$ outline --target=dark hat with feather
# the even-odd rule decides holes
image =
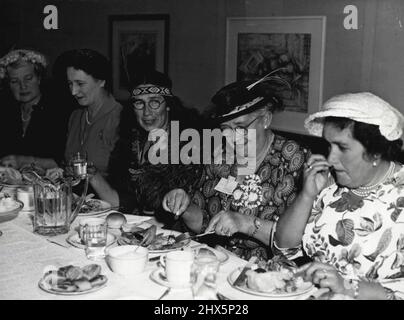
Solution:
[[[232,83],[222,88],[213,96],[211,100],[214,105],[210,116],[215,122],[220,123],[227,121],[252,112],[264,106],[269,106],[273,112],[283,110],[283,105],[282,100],[276,96],[274,88],[280,84],[290,88],[289,84],[284,80],[276,76],[272,76],[277,70],[275,70],[257,81],[241,81]]]

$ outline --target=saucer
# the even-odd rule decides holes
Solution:
[[[159,268],[155,270],[150,274],[150,278],[157,283],[164,286],[172,288],[181,289],[190,288],[192,284],[190,283],[186,283],[182,284],[172,283],[167,280],[164,269],[160,268]]]
[[[67,242],[73,246],[81,249],[85,249],[85,245],[82,243],[78,233],[73,233],[73,234],[69,236],[66,240]],[[110,233],[108,233],[107,236],[107,243],[106,245],[107,247],[115,243],[117,239],[118,238],[114,235]]]

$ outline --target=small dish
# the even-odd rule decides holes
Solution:
[[[107,250],[106,262],[112,271],[123,276],[137,276],[143,272],[147,264],[148,260],[148,249],[142,247],[131,245],[124,245],[111,248],[112,249]]]
[[[183,289],[190,288],[192,284],[191,283],[179,284],[169,282],[166,277],[164,269],[160,268],[155,269],[150,275],[150,278],[157,283],[166,287],[179,289]]]
[[[74,233],[68,237],[67,236],[66,241],[73,246],[81,249],[85,249],[85,245],[82,243],[78,233]],[[113,244],[117,241],[117,237],[114,235],[110,233],[108,233],[107,236],[107,247],[112,245]]]
[[[57,289],[44,279],[41,279],[38,284],[39,288],[46,292],[53,294],[60,295],[78,295],[91,293],[99,290],[105,287],[106,287],[107,278],[104,276],[105,281],[103,284],[94,286],[91,289],[79,291],[65,291],[61,289]]]

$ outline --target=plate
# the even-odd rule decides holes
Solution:
[[[78,215],[79,216],[91,216],[100,214],[108,211],[111,210],[112,206],[107,202],[102,200],[96,199],[90,199],[86,201],[85,201]]]
[[[157,253],[161,254],[162,253],[166,253],[172,251],[179,250],[187,246],[191,241],[191,239],[186,239],[184,240],[179,242],[172,245],[174,247],[162,249],[155,249],[147,248],[149,249],[149,253]],[[122,237],[119,237],[117,241],[119,245],[129,245],[127,244],[138,245],[140,241],[133,240],[133,242]],[[179,232],[170,230],[163,230],[163,236],[167,236],[171,235],[176,236],[180,234]]]
[[[192,284],[191,283],[181,284],[177,284],[169,282],[166,277],[164,269],[160,268],[159,268],[155,270],[150,274],[150,278],[154,281],[159,284],[167,287],[179,289],[184,288],[182,289],[189,288],[190,288]]]
[[[298,288],[295,292],[285,293],[263,292],[256,291],[248,288],[246,287],[234,286],[233,284],[235,280],[236,280],[242,269],[242,268],[239,267],[231,272],[228,277],[227,279],[231,286],[241,291],[252,295],[269,297],[274,298],[283,298],[299,296],[304,294],[310,291],[314,287],[312,283],[308,282],[304,282],[301,287]]]
[[[72,233],[66,240],[67,242],[73,246],[81,249],[85,249],[85,245],[82,243],[78,233]],[[117,239],[115,235],[108,233],[107,234],[107,247],[115,243]]]
[[[91,289],[80,291],[64,291],[60,289],[54,289],[45,279],[41,279],[38,284],[39,287],[44,291],[52,294],[63,295],[78,295],[91,293],[99,290],[105,287],[106,286],[106,282],[100,285],[92,287]],[[107,278],[105,276],[106,280],[107,282]]]

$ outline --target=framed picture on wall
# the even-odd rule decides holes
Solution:
[[[146,69],[154,69],[161,72],[168,72],[168,67],[169,15],[164,14],[142,15],[113,15],[109,16],[109,51],[112,64],[112,83],[114,96],[120,100],[127,100],[130,96],[130,83],[142,72]]]
[[[257,80],[272,72],[273,81],[269,82],[278,96],[284,101],[285,111],[274,115],[272,126],[275,129],[302,134],[307,134],[304,128],[304,119],[310,114],[319,110],[322,102],[323,75],[326,17],[322,16],[304,16],[298,17],[227,18],[227,27],[225,77],[226,84],[234,81],[249,80]]]

